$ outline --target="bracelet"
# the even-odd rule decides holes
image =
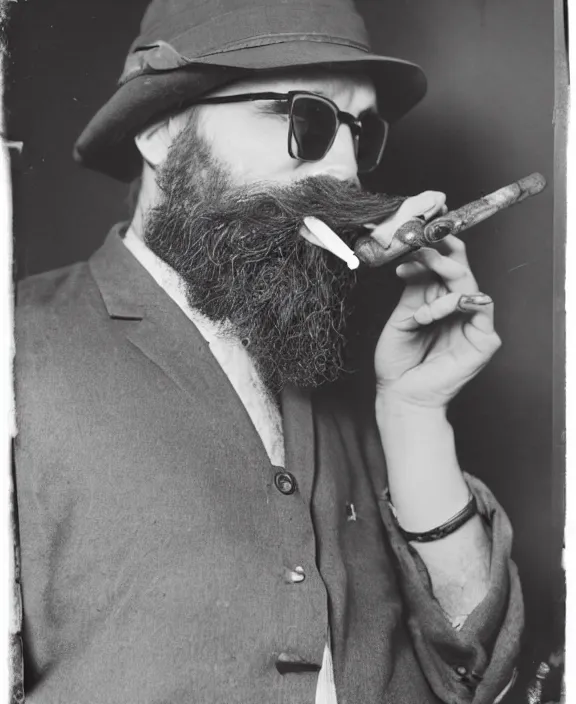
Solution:
[[[435,541],[445,537],[456,531],[478,513],[478,508],[475,496],[471,495],[470,501],[463,509],[442,525],[427,531],[419,533],[406,531],[400,526],[396,519],[396,524],[403,536],[408,541],[422,543]],[[394,517],[396,512],[393,512]]]

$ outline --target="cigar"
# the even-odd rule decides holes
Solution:
[[[534,173],[479,199],[429,221],[417,217],[409,220],[398,228],[387,246],[381,243],[372,236],[363,236],[356,243],[354,251],[359,260],[370,267],[377,267],[415,250],[438,242],[448,235],[455,235],[485,220],[500,211],[542,191],[546,184],[545,178],[539,173]]]

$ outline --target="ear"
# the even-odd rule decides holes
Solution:
[[[145,162],[154,170],[164,162],[167,156],[173,141],[180,131],[182,126],[176,116],[168,118],[149,127],[144,130],[135,137],[135,143]]]

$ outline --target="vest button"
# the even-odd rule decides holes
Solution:
[[[285,495],[289,495],[293,494],[296,490],[296,480],[294,476],[289,472],[277,472],[274,478],[274,482],[276,487],[281,493]]]
[[[304,570],[301,566],[298,566],[293,569],[286,569],[284,573],[285,582],[289,584],[296,584],[300,583],[304,581],[306,577]]]

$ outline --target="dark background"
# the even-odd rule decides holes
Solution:
[[[497,327],[505,344],[491,364],[458,398],[452,411],[462,467],[487,481],[507,511],[516,532],[514,557],[523,581],[527,611],[527,625],[522,668],[523,679],[534,673],[536,664],[563,642],[563,579],[561,564],[563,517],[563,474],[552,466],[553,445],[561,443],[560,429],[553,429],[553,330],[554,300],[553,180],[554,40],[553,3],[534,0],[360,0],[359,7],[366,18],[375,50],[420,62],[429,77],[429,94],[423,103],[394,128],[382,168],[369,185],[392,192],[411,194],[429,189],[446,191],[452,208],[536,171],[542,172],[550,184],[544,193],[487,221],[466,236],[470,259],[482,289],[497,300]],[[24,141],[23,153],[13,159],[15,266],[16,278],[64,265],[88,256],[102,241],[113,223],[126,217],[126,186],[76,166],[71,157],[73,142],[93,114],[111,95],[146,3],[141,0],[101,0],[97,3],[74,0],[33,0],[11,4],[6,105],[8,139]],[[390,285],[390,273],[380,272],[369,279],[374,291]]]

